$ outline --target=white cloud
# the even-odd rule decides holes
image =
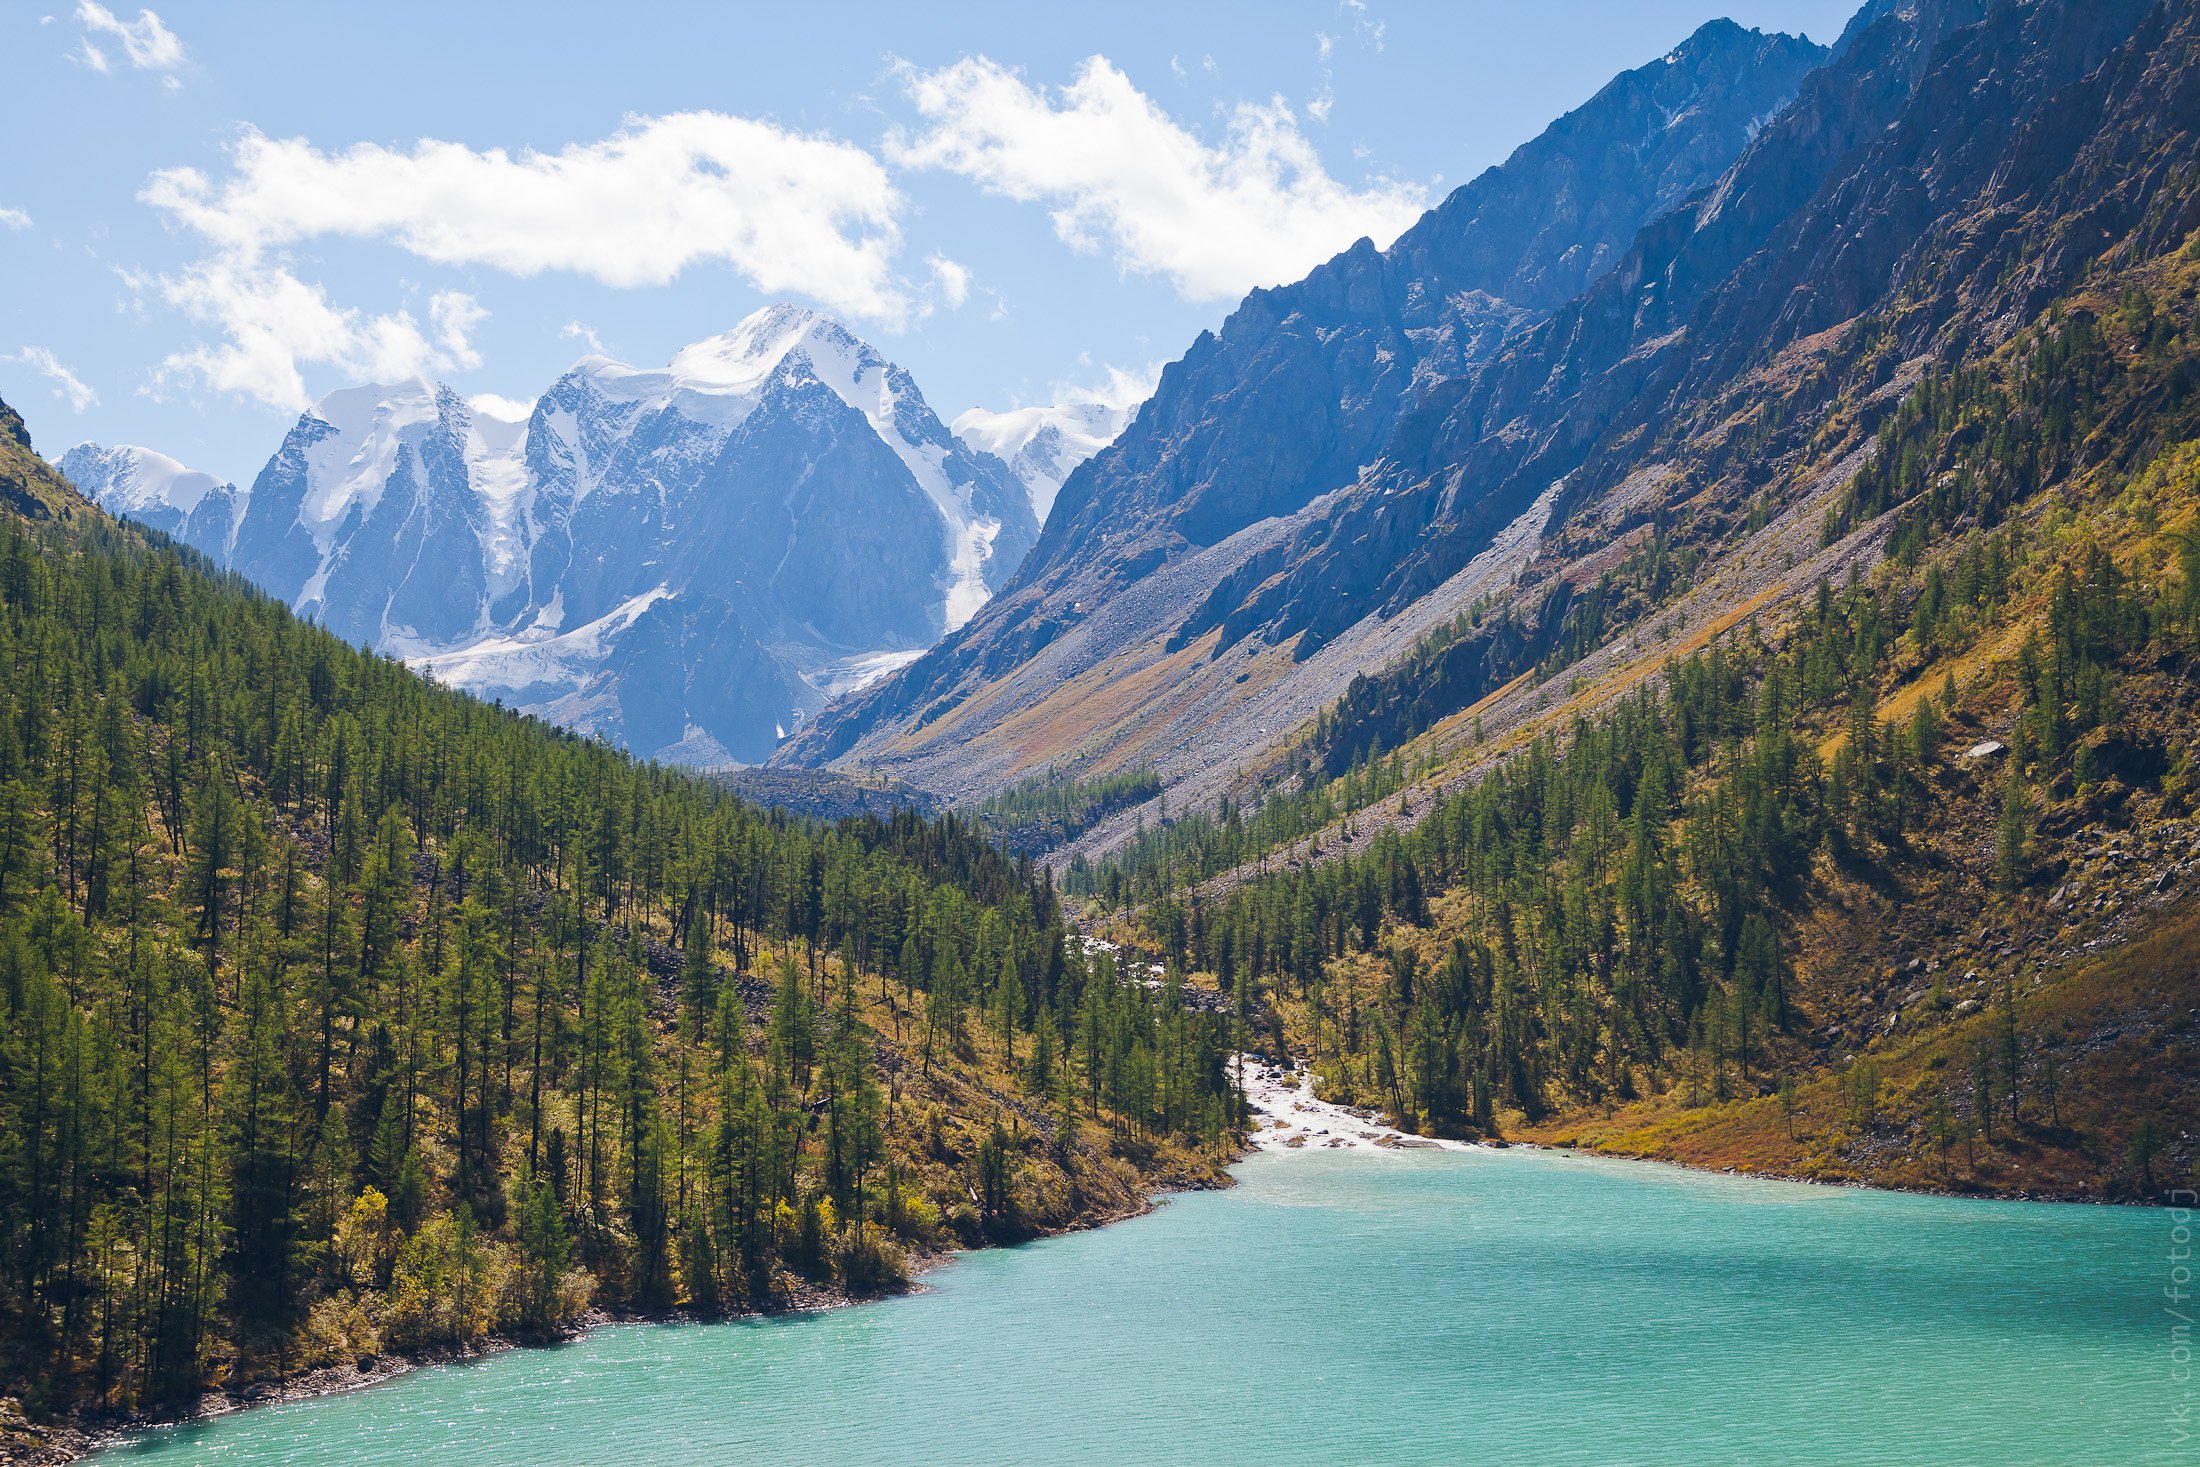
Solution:
[[[20,352],[12,355],[0,355],[0,360],[21,364],[54,382],[54,395],[69,402],[74,412],[80,414],[99,401],[98,394],[47,348],[25,345]]]
[[[1341,8],[1350,15],[1354,32],[1363,45],[1371,45],[1378,52],[1384,51],[1387,23],[1370,14],[1367,0],[1340,0]]]
[[[958,309],[968,301],[971,287],[971,273],[968,268],[936,252],[926,257],[924,262],[933,274],[942,296],[950,309]]]
[[[1164,363],[1155,362],[1140,370],[1126,370],[1110,364],[1104,367],[1100,381],[1083,384],[1055,384],[1054,391],[1055,400],[1062,403],[1090,403],[1121,411],[1138,406],[1154,394]]]
[[[473,394],[468,400],[470,405],[485,415],[508,422],[524,421],[530,418],[536,405],[533,401],[513,398],[490,392]]]
[[[10,208],[0,207],[0,228],[16,231],[24,230],[30,228],[33,222],[31,217],[26,211]]]
[[[615,135],[548,155],[421,140],[408,151],[365,143],[337,153],[248,131],[234,146],[226,176],[180,167],[155,173],[139,196],[206,240],[211,254],[158,285],[167,301],[223,334],[224,343],[171,356],[163,369],[287,407],[306,400],[300,366],[323,363],[376,377],[477,366],[470,335],[485,313],[472,296],[446,292],[429,301],[430,332],[405,312],[379,316],[335,306],[320,286],[298,279],[286,250],[329,236],[386,241],[434,265],[491,267],[521,276],[564,270],[622,287],[666,284],[691,266],[722,262],[763,294],[806,294],[835,311],[900,329],[913,313],[911,287],[894,271],[902,197],[877,158],[853,144],[716,112],[630,119]],[[600,343],[576,321],[565,333]]]
[[[112,70],[106,54],[90,38],[96,34],[114,38],[133,69],[162,73],[171,88],[180,84],[174,74],[187,59],[183,43],[151,9],[141,9],[135,21],[125,21],[94,0],[80,0],[74,15],[87,34],[80,59],[94,70],[104,74]]]
[[[430,297],[429,313],[444,365],[468,371],[481,365],[481,356],[471,343],[471,332],[490,315],[471,295],[453,290],[445,290]]]
[[[1325,84],[1319,93],[1307,103],[1307,112],[1315,121],[1327,126],[1335,101],[1334,88]]]
[[[199,323],[217,329],[224,339],[215,345],[203,343],[163,359],[158,377],[196,379],[217,390],[251,397],[286,410],[300,410],[310,402],[301,367],[331,365],[347,377],[383,380],[476,367],[482,361],[469,335],[487,313],[469,296],[451,290],[429,299],[430,330],[426,332],[408,310],[379,315],[333,304],[321,286],[299,279],[284,263],[227,252],[193,264],[176,275],[160,275],[152,283],[166,301]]]
[[[597,355],[607,355],[606,350],[597,332],[591,327],[575,319],[568,322],[560,331],[561,338],[585,341],[590,353]]]
[[[87,40],[82,40],[78,52],[71,54],[70,58],[89,68],[96,73],[104,75],[111,72],[111,64],[104,51]]]
[[[190,167],[157,172],[140,196],[227,250],[251,254],[326,235],[389,240],[422,259],[445,265],[488,265],[522,276],[563,269],[621,287],[666,284],[691,265],[723,261],[765,293],[801,292],[847,314],[899,325],[910,304],[892,269],[902,199],[878,160],[856,145],[719,113],[695,112],[634,119],[611,137],[546,155],[422,140],[408,152],[365,143],[342,152],[323,152],[302,139],[279,140],[248,132],[233,149],[231,175],[218,182]]]
[[[906,166],[949,170],[1013,200],[1048,203],[1057,235],[1076,249],[1111,252],[1123,270],[1165,276],[1189,300],[1229,299],[1253,287],[1291,281],[1365,234],[1386,245],[1426,208],[1426,190],[1417,185],[1380,177],[1355,190],[1332,178],[1285,102],[1241,103],[1228,113],[1225,136],[1211,147],[1160,109],[1103,56],[1084,62],[1069,85],[1054,93],[985,58],[969,58],[929,73],[903,67],[902,79],[927,128],[918,136],[888,138],[888,155]]]

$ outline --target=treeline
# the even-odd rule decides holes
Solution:
[[[1929,376],[1881,438],[1877,469],[1852,492],[1850,518],[1903,504],[1888,571],[1873,584],[1827,585],[1776,648],[1746,632],[1685,661],[1607,715],[1540,740],[1476,784],[1439,799],[1410,832],[1383,831],[1345,855],[1248,882],[1217,902],[1200,900],[1191,866],[1144,913],[1151,933],[1178,961],[1210,970],[1226,988],[1272,991],[1302,1015],[1318,1059],[1342,1092],[1381,1104],[1407,1124],[1442,1130],[1485,1130],[1503,1106],[1536,1115],[1557,1102],[1622,1097],[1679,1083],[1706,1099],[1773,1083],[1771,1046],[1793,1021],[1790,920],[1811,897],[1820,861],[1862,872],[1911,860],[1936,828],[1937,770],[1948,758],[1944,720],[1962,695],[1951,677],[1893,724],[1880,717],[1879,694],[2005,626],[2018,600],[2038,622],[2012,658],[2019,703],[1990,883],[2011,890],[2029,882],[2035,801],[2091,783],[2123,677],[2187,658],[2200,609],[2200,526],[2159,529],[2192,502],[2190,327],[2130,306],[2137,329],[2108,330],[2080,311],[2057,316],[1984,369]],[[2020,481],[2123,506],[2139,529],[2136,572],[2080,527],[2068,501],[2018,526],[2008,453],[2030,433]],[[1440,892],[1449,942],[1431,965],[1400,928],[1427,929]]]
[[[1521,675],[1548,678],[1595,652],[1619,629],[1634,624],[1688,582],[1705,555],[1703,546],[1679,544],[1662,516],[1640,529],[1641,541],[1616,565],[1582,588],[1560,577],[1529,605],[1476,604],[1421,637],[1400,661],[1374,672],[1356,675],[1341,698],[1318,714],[1305,752],[1316,768],[1333,775],[1380,757],[1383,748],[1398,748]]]
[[[1037,855],[1069,842],[1115,812],[1154,797],[1163,788],[1158,774],[1149,767],[1086,779],[1060,778],[1049,772],[1026,779],[983,800],[976,813],[983,828],[1016,854]]]
[[[2109,319],[2085,309],[2057,310],[1994,361],[1934,370],[1905,397],[1894,417],[1878,431],[1874,456],[1861,468],[1825,525],[1827,543],[1897,504],[1908,506],[1890,552],[1914,560],[1933,536],[1965,522],[1992,526],[2046,485],[2064,480],[2113,451],[2123,453],[2184,437],[2200,376],[2193,350],[2190,304],[2157,303],[2156,292],[2132,283]],[[2105,426],[2115,435],[2113,446],[2095,440]]]
[[[1342,696],[1319,712],[1295,756],[1296,772],[1286,775],[1249,810],[1237,800],[1155,823],[1096,864],[1077,857],[1065,873],[1064,891],[1118,905],[1152,900],[1187,880],[1202,880],[1263,857],[1395,794],[1426,770],[1384,751],[1399,748],[1518,677],[1549,679],[1582,660],[1686,587],[1707,553],[1701,544],[1682,544],[1662,517],[1641,528],[1639,543],[1615,566],[1581,589],[1560,577],[1530,603],[1506,606],[1482,599],[1420,637],[1396,663],[1372,673],[1356,674]],[[1745,517],[1750,532],[1763,527],[1766,508],[1760,499]]]
[[[1235,1120],[1221,1019],[1190,1014],[1067,943],[1049,881],[956,816],[802,822],[438,687],[316,630],[193,555],[80,508],[43,525],[0,515],[0,1339],[6,1386],[36,1408],[142,1405],[316,1364],[556,1327],[585,1308],[714,1310],[779,1295],[791,1274],[859,1289],[891,1284],[908,1249],[1010,1236],[1077,1216],[1083,1187],[1120,1184],[1125,1163],[1173,1146],[1220,1147]],[[25,446],[4,467],[19,476],[44,474]]]
[[[1421,772],[1402,757],[1377,755],[1332,780],[1308,775],[1296,787],[1273,790],[1252,810],[1225,796],[1212,812],[1196,811],[1171,819],[1164,806],[1154,824],[1142,823],[1119,849],[1096,864],[1080,853],[1072,857],[1063,875],[1063,893],[1074,898],[1095,898],[1114,908],[1163,899],[1183,884],[1196,883],[1273,850],[1397,792]]]

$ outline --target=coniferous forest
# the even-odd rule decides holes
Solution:
[[[1814,1024],[1798,1003],[1797,970],[1838,967],[1813,924],[1866,888],[1984,917],[2041,948],[2071,917],[2061,878],[2091,854],[2103,812],[2147,808],[2170,820],[2190,812],[2194,775],[2171,752],[2184,736],[2180,697],[2200,641],[2200,523],[2195,522],[2193,253],[2104,285],[1970,367],[1927,372],[1872,432],[1865,462],[1826,517],[1825,542],[1891,513],[1886,559],[1871,576],[1819,582],[1813,603],[1775,629],[1748,621],[1599,713],[1519,745],[1492,768],[1353,838],[1353,817],[1407,783],[1401,755],[1364,759],[1332,782],[1317,771],[1340,714],[1312,722],[1305,778],[1248,817],[1231,808],[1144,830],[1107,861],[1073,866],[1067,889],[1104,905],[1133,901],[1145,935],[1182,965],[1211,972],[1271,1048],[1309,1051],[1332,1093],[1375,1107],[1407,1127],[1469,1136],[1656,1097],[1690,1108],[1761,1096],[1779,1103],[1792,1141],[1799,1083],[1820,1072],[1829,1145],[1868,1144],[1875,1130],[1901,1135],[1937,1185],[1976,1176],[1980,1144],[2068,1145],[2108,1159],[2111,1187],[2149,1191],[2155,1121],[2132,1114],[2091,1140],[2062,1126],[2075,1050],[2050,1000],[2016,1003],[2017,975],[1937,974],[1910,997],[1927,1024],[1977,1011],[1988,1032],[1898,1085],[1858,1036]],[[1758,527],[1714,510],[1649,541],[1652,551]],[[1495,623],[1449,628],[1415,666]],[[1339,707],[1379,706],[1361,679]],[[1326,827],[1333,848],[1284,849]],[[1585,596],[1559,626],[1595,624]],[[1867,355],[1875,327],[1852,328]]]
[[[2190,1203],[2200,1145],[2200,9],[2170,0],[1851,0],[1837,40],[1709,19],[1438,200],[1416,178],[1458,146],[1444,89],[1387,88],[1399,158],[1328,133],[1331,79],[1481,41],[1443,8],[1318,34],[1317,99],[1222,102],[1204,133],[1101,53],[1064,82],[977,48],[990,21],[893,15],[954,63],[905,65],[855,112],[879,144],[743,114],[875,69],[878,26],[840,27],[768,81],[729,65],[703,114],[639,27],[621,132],[488,135],[548,96],[524,75],[394,147],[405,113],[280,105],[178,156],[73,136],[54,149],[137,169],[163,237],[112,218],[84,172],[0,200],[0,248],[74,305],[23,307],[87,372],[27,344],[0,362],[104,439],[145,426],[229,474],[256,419],[215,424],[202,403],[246,394],[296,420],[256,478],[225,481],[144,442],[80,442],[51,466],[0,402],[0,1460],[63,1461],[152,1427],[128,1452],[287,1454],[288,1412],[228,1425],[163,1425],[594,1327],[808,1311],[906,1291],[947,1256],[1158,1212],[1136,1226],[958,1266],[922,1301],[760,1329],[607,1331],[561,1356],[451,1372],[302,1412],[331,1461],[370,1415],[383,1451],[507,1461],[562,1422],[561,1460],[1115,1460],[1996,1458],[2142,1456],[2162,1416],[2159,1291],[2184,1277],[2156,1214],[2032,1202]],[[370,8],[178,34],[82,5],[47,69],[73,87],[236,85],[256,28],[355,56],[393,27]],[[643,368],[591,349],[529,403],[472,374],[544,352],[557,282],[592,277],[583,312],[696,266],[717,282],[650,315],[670,323],[759,296],[739,323]],[[1145,296],[1024,270],[1061,297],[1027,318],[996,290],[995,207],[1040,202],[1059,243],[1209,324],[1146,378]],[[959,390],[1020,377],[1081,330],[1107,384],[940,419],[910,374],[825,310],[911,338]],[[2023,1206],[1675,1177],[1579,1153]],[[964,185],[989,199],[985,249],[931,250]],[[82,304],[117,276],[129,329],[80,332]],[[398,307],[359,293],[380,250],[407,255]],[[1553,1407],[1553,1381],[1621,1403],[1607,1423]],[[1584,1291],[1619,1229],[1625,1266]]]
[[[189,553],[91,510],[37,461],[11,411],[1,449],[14,512],[0,516],[0,1218],[0,1317],[8,1374],[39,1408],[152,1406],[218,1384],[560,1328],[589,1310],[722,1312],[833,1288],[860,1293],[899,1285],[911,1255],[1122,1211],[1161,1175],[1204,1175],[1235,1122],[1220,1019],[1190,1012],[1067,942],[1049,880],[954,817],[805,823],[434,685],[335,639]]]

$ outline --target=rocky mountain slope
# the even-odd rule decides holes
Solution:
[[[1363,479],[1272,536],[1176,630],[1179,664],[1262,669],[1281,649],[1307,668],[1377,645],[1370,626],[1424,625],[1400,656],[1370,657],[1337,700],[1285,732],[1217,807],[1186,796],[1116,815],[1055,856],[1093,921],[1121,909],[1185,966],[1275,999],[1280,1040],[1322,1059],[1337,1089],[1428,1126],[1458,1125],[1710,1164],[1920,1186],[2156,1198],[2200,1165],[2189,1104],[2194,1080],[2195,661],[2200,635],[2200,16],[2156,0],[1878,5],[1710,191],[1648,227],[1614,271],[1467,375],[1428,386]],[[1463,580],[1510,544],[1505,582]]]
[[[1343,683],[1253,654],[1242,666],[1179,656],[1170,644],[1188,614],[1336,509],[1324,496],[1355,486],[1427,388],[1490,358],[1616,264],[1639,229],[1712,185],[1826,55],[1818,46],[1717,21],[1653,62],[1627,73],[1433,211],[1386,252],[1364,241],[1295,285],[1253,293],[1225,324],[1164,371],[1158,391],[1116,442],[1069,476],[1029,561],[987,610],[916,665],[834,710],[789,746],[785,759],[870,763],[953,794],[1001,786],[1021,773],[1063,760],[1103,769],[1151,761],[1168,776],[1231,766],[1342,689]],[[1341,579],[1330,588],[1334,607],[1368,609],[1360,585]],[[1247,701],[1282,679],[1275,712],[1246,713]],[[1208,736],[1220,718],[1238,732]]]
[[[759,760],[827,699],[907,660],[970,617],[1020,560],[1037,533],[1027,494],[1003,464],[948,434],[907,373],[827,317],[784,305],[763,311],[652,371],[585,357],[525,411],[420,380],[336,391],[305,413],[244,495],[144,450],[79,447],[65,461],[101,504],[177,535],[346,638],[401,656],[439,679],[660,758],[705,765]]]

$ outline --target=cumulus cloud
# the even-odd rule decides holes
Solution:
[[[969,58],[931,72],[904,66],[901,80],[925,125],[916,136],[890,135],[888,155],[904,166],[953,171],[1004,197],[1049,205],[1056,234],[1077,250],[1110,251],[1122,270],[1165,277],[1189,300],[1228,299],[1254,287],[1293,280],[1364,234],[1387,246],[1427,205],[1421,186],[1380,177],[1355,190],[1332,178],[1286,102],[1242,103],[1227,113],[1224,137],[1211,146],[1160,109],[1103,56],[1084,62],[1068,86],[1053,92],[986,58]]]
[[[32,218],[26,211],[10,208],[0,207],[0,228],[16,231],[28,229],[32,224]]]
[[[477,364],[469,335],[485,313],[472,297],[449,292],[430,303],[430,332],[405,313],[374,317],[332,305],[320,287],[298,279],[285,251],[324,236],[384,241],[434,265],[491,267],[522,277],[563,270],[623,288],[666,284],[692,266],[723,263],[764,294],[805,294],[844,314],[899,329],[912,313],[909,287],[894,271],[902,198],[879,160],[855,145],[731,115],[692,112],[633,119],[609,138],[552,152],[484,150],[428,139],[403,150],[365,143],[339,152],[247,131],[236,143],[222,177],[182,167],[154,173],[139,197],[205,240],[213,253],[159,285],[168,301],[222,332],[226,342],[171,357],[167,367],[287,407],[302,398],[299,364],[327,363],[386,376],[390,363],[425,372]]]
[[[606,349],[596,330],[576,319],[568,322],[560,331],[561,338],[584,341],[590,353],[597,355],[606,355]]]
[[[1056,383],[1052,391],[1056,401],[1070,404],[1091,403],[1119,411],[1135,407],[1150,398],[1157,387],[1164,363],[1154,362],[1140,370],[1128,370],[1108,364],[1099,380],[1080,384]]]
[[[968,301],[971,287],[971,273],[968,268],[936,252],[926,257],[924,264],[931,270],[942,297],[950,309],[958,309]]]
[[[69,402],[74,412],[80,414],[99,401],[98,394],[52,352],[44,347],[25,345],[18,354],[0,355],[0,360],[22,365],[49,379],[54,385],[54,395]]]
[[[909,304],[892,270],[901,198],[878,159],[853,144],[720,113],[694,112],[636,119],[605,140],[548,153],[477,149],[426,139],[406,151],[365,143],[337,153],[248,131],[234,147],[229,176],[217,181],[193,167],[157,172],[140,197],[227,250],[251,255],[323,235],[386,240],[427,261],[447,265],[488,265],[523,277],[561,269],[621,287],[665,284],[694,264],[727,263],[759,291],[805,293],[848,315],[898,324]]]
[[[248,397],[294,412],[311,402],[301,368],[314,365],[330,365],[349,377],[387,380],[479,366],[481,358],[469,335],[487,313],[470,296],[454,291],[439,292],[429,300],[426,330],[407,309],[379,315],[334,304],[321,286],[301,279],[282,263],[224,253],[191,265],[177,274],[156,276],[150,283],[168,303],[223,335],[219,344],[203,343],[165,358],[158,374],[160,380],[197,380],[217,390]]]
[[[92,38],[101,35],[119,44],[125,58],[133,69],[161,73],[170,87],[181,85],[175,75],[187,58],[182,42],[151,9],[141,9],[135,21],[125,21],[94,0],[81,0],[74,15],[86,33],[77,59],[102,75],[112,70],[108,55]]]

